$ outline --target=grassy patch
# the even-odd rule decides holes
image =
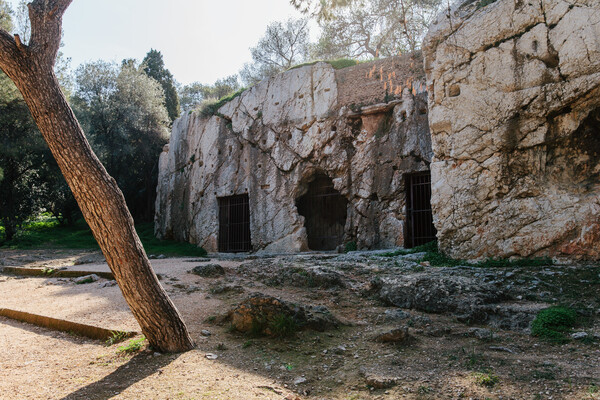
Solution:
[[[140,337],[140,338],[132,340],[127,344],[123,346],[118,347],[117,349],[117,353],[121,355],[130,354],[136,353],[137,352],[141,350],[144,346],[146,339],[144,336]]]
[[[242,88],[237,91],[233,93],[223,97],[218,100],[208,101],[203,104],[200,109],[200,114],[205,117],[210,117],[216,115],[218,110],[225,104],[242,94],[247,88]]]
[[[573,309],[561,306],[555,306],[540,311],[534,320],[531,327],[531,335],[556,343],[564,343],[568,341],[565,333],[575,326],[577,319],[577,314]]]
[[[395,257],[401,255],[405,255],[419,253],[425,253],[420,261],[427,261],[431,266],[440,267],[446,267],[465,266],[485,268],[498,268],[521,267],[540,267],[553,265],[552,259],[546,257],[540,258],[526,258],[513,260],[505,259],[499,259],[491,258],[475,263],[463,260],[451,258],[439,251],[436,240],[410,249],[398,249],[394,251],[380,254],[377,256],[384,257]]]
[[[121,342],[129,337],[129,333],[128,332],[120,331],[112,331],[111,333],[111,337],[108,338],[105,342],[107,346],[110,346],[115,344]]]
[[[19,249],[42,248],[94,249],[99,249],[90,229],[83,219],[79,220],[72,226],[61,225],[55,218],[43,215],[36,220],[29,223],[10,241],[4,242],[0,248]],[[154,224],[150,222],[136,225],[137,232],[148,254],[161,254],[175,256],[192,256],[201,257],[206,255],[206,250],[188,243],[165,240],[160,240],[154,237]]]
[[[278,337],[288,337],[293,335],[297,332],[299,327],[296,322],[291,316],[284,314],[277,314],[269,324],[269,328],[273,336]]]
[[[287,70],[292,70],[306,66],[310,66],[314,65],[319,62],[324,62],[330,64],[333,68],[337,70],[345,68],[356,65],[360,63],[358,60],[349,59],[345,58],[330,60],[319,60],[303,63],[291,67]]]
[[[478,373],[474,375],[475,381],[478,385],[488,387],[492,387],[496,385],[500,381],[499,377],[491,373]]]

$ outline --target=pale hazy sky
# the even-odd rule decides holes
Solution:
[[[63,53],[72,59],[72,68],[84,62],[100,59],[119,62],[126,57],[141,60],[151,48],[161,50],[167,67],[178,81],[185,84],[195,81],[212,84],[216,79],[237,73],[245,63],[251,60],[249,47],[254,46],[263,34],[269,21],[282,21],[291,16],[296,17],[301,15],[285,0],[74,0],[63,19],[64,41]],[[10,0],[14,6],[19,0]]]

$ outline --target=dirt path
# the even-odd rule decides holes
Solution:
[[[186,258],[152,260],[152,264],[172,299],[183,315],[198,346],[196,350],[181,355],[161,355],[146,349],[131,355],[119,355],[116,347],[78,337],[0,318],[0,392],[3,399],[353,399],[600,399],[600,347],[597,341],[573,341],[564,345],[552,345],[532,337],[525,332],[475,326],[492,334],[488,337],[446,313],[434,314],[388,307],[366,290],[372,279],[385,273],[385,265],[380,261],[340,259],[328,255],[288,257],[255,260],[229,259],[212,260],[226,269],[224,277],[204,278],[187,272],[194,267],[205,263]],[[24,278],[0,274],[0,308],[9,308],[114,329],[140,331],[118,289],[103,280],[78,286],[68,278]],[[324,332],[302,331],[287,339],[251,337],[230,331],[228,323],[218,323],[222,315],[255,291],[296,303],[325,306],[348,325]],[[36,251],[0,251],[0,263],[6,266],[44,267],[94,271],[109,271],[100,254],[80,251]],[[338,270],[345,280],[344,287],[286,282],[282,273],[293,266],[301,277],[316,266]],[[401,326],[408,326],[412,340],[402,345],[379,343],[372,340],[375,334]],[[597,318],[584,329],[591,335],[600,331]],[[216,354],[217,360],[206,359],[206,354]],[[411,316],[389,318],[401,312]],[[203,335],[202,330],[210,331],[210,336]]]

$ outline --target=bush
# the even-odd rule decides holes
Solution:
[[[346,252],[346,253],[351,251],[355,251],[357,250],[357,246],[356,242],[352,241],[345,243],[344,251]]]
[[[555,306],[540,311],[532,323],[531,334],[538,337],[558,343],[564,343],[568,341],[565,335],[565,333],[575,326],[577,319],[577,315],[575,311],[567,307],[559,306]]]
[[[273,320],[269,323],[269,329],[274,337],[288,337],[293,335],[299,328],[295,320],[290,316],[282,313],[274,316]]]

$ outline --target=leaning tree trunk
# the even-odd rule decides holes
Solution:
[[[129,306],[152,347],[163,352],[177,352],[191,350],[193,344],[183,320],[159,283],[134,228],[133,220],[128,210],[123,196],[114,179],[110,177],[92,150],[72,110],[65,99],[54,74],[53,68],[61,37],[62,15],[72,0],[34,0],[29,6],[32,33],[29,45],[23,45],[17,35],[13,38],[0,29],[0,67],[14,82],[22,94],[39,128],[69,185],[102,251]]]

